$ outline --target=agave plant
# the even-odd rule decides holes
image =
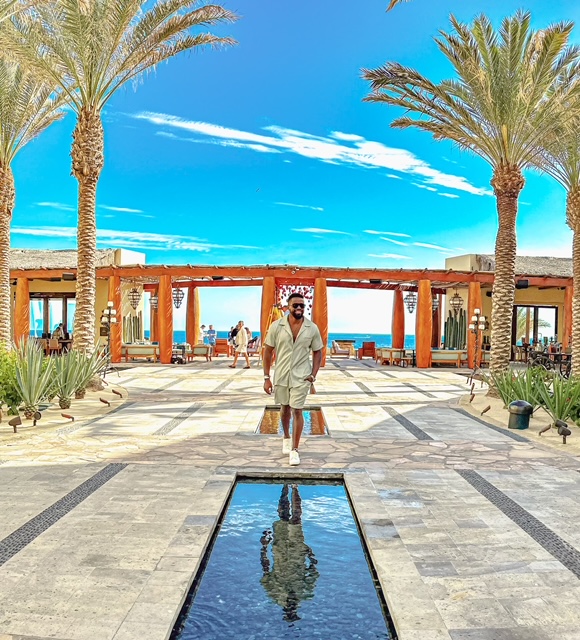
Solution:
[[[61,409],[66,409],[70,408],[72,399],[79,385],[83,372],[82,362],[74,351],[69,351],[58,357],[54,357],[55,384],[56,394],[59,399],[59,405]]]
[[[84,399],[86,392],[86,388],[89,382],[104,371],[108,364],[108,358],[106,354],[102,353],[96,348],[90,355],[79,352],[74,352],[78,360],[81,371],[75,394],[75,399]]]
[[[506,408],[512,400],[523,398],[516,398],[514,386],[514,372],[508,369],[508,370],[496,372],[490,370],[488,374],[484,374],[484,380],[490,388],[494,388],[503,402]]]
[[[580,399],[580,379],[577,377],[564,378],[556,374],[548,374],[551,379],[548,385],[544,384],[538,386],[543,404],[546,411],[554,421],[559,420],[565,421],[577,410],[577,406]]]
[[[23,413],[26,418],[31,419],[38,410],[39,403],[46,398],[48,390],[52,382],[53,372],[52,360],[46,359],[40,346],[34,342],[29,340],[20,344],[16,350],[16,383],[23,405]]]

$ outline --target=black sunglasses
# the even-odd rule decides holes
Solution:
[[[305,304],[303,303],[296,303],[291,305],[293,309],[297,309],[299,308],[303,309],[305,308]]]

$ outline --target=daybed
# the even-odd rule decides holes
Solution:
[[[349,358],[350,356],[350,348],[342,348],[337,342],[333,340],[331,344],[331,356],[341,356]]]

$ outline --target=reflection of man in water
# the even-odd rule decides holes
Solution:
[[[316,568],[317,561],[311,548],[305,543],[301,519],[302,512],[300,496],[296,485],[292,485],[291,503],[288,497],[290,487],[284,484],[278,507],[279,520],[273,523],[272,531],[268,530],[264,531],[262,538],[261,560],[263,571],[261,582],[271,600],[282,607],[284,613],[283,619],[288,622],[300,620],[298,609],[301,601],[313,598],[315,584],[319,574]],[[268,545],[272,543],[273,565],[271,569],[268,555]]]

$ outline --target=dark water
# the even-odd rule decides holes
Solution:
[[[325,421],[321,410],[311,409],[304,409],[303,414],[304,420],[303,435],[327,435],[327,430]],[[258,427],[257,432],[263,435],[283,435],[283,429],[279,410],[274,410],[266,409]],[[292,420],[291,418],[290,428],[292,431]]]
[[[284,639],[361,640],[392,639],[385,620],[343,485],[331,485],[238,483],[208,563],[187,616],[172,636],[172,640],[273,640]]]

